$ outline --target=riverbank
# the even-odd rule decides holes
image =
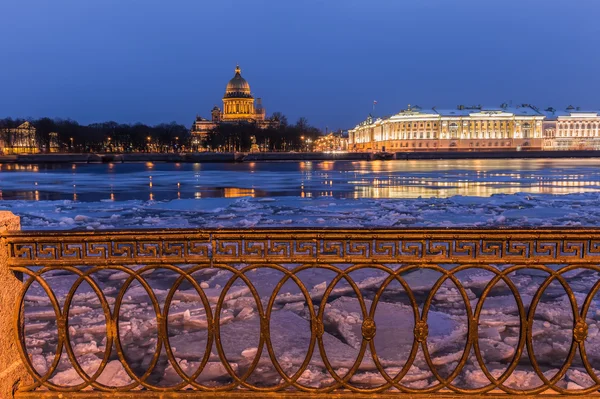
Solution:
[[[158,162],[181,163],[199,163],[218,162],[222,163],[241,162],[284,161],[322,161],[345,160],[372,160],[373,154],[367,153],[319,153],[315,152],[299,153],[280,152],[264,153],[244,153],[240,152],[230,153],[202,152],[204,153],[145,153],[111,154],[85,153],[81,154],[67,153],[39,154],[27,154],[0,156],[0,163],[34,164],[51,163],[112,163]]]
[[[381,159],[412,160],[445,159],[531,159],[548,158],[552,159],[567,158],[600,158],[600,150],[578,150],[576,151],[518,151],[452,152],[402,152],[381,154],[352,152],[344,153],[328,153],[318,152],[296,153],[287,152],[245,153],[241,152],[229,153],[204,152],[200,153],[135,153],[123,154],[81,153],[25,154],[0,156],[0,163],[32,164],[45,163],[112,163],[159,162],[182,163],[199,163],[218,162],[222,163],[241,162],[296,161],[332,161],[336,160],[355,161],[367,161]]]

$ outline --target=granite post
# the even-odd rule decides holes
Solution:
[[[30,384],[32,380],[22,363],[17,347],[14,315],[18,305],[18,298],[21,293],[22,283],[9,269],[7,264],[8,254],[4,234],[7,232],[20,230],[20,218],[9,211],[0,211],[0,398],[12,399],[16,391],[21,385]]]

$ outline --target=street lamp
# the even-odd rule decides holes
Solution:
[[[70,137],[70,141],[71,153],[73,150],[73,139],[74,141],[73,137]]]
[[[150,152],[150,145],[151,137],[149,136],[147,136],[147,140],[148,142],[147,146],[148,148],[148,152]]]

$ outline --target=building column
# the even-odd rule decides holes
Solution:
[[[22,386],[31,384],[33,381],[24,367],[19,354],[16,327],[14,319],[15,312],[20,307],[18,302],[21,292],[23,283],[10,270],[7,263],[8,253],[5,241],[2,236],[8,232],[20,230],[20,218],[8,211],[0,211],[0,280],[3,284],[0,293],[0,398],[12,399],[16,390]]]

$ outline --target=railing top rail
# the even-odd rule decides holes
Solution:
[[[27,231],[3,235],[3,239],[9,250],[9,264],[22,266],[43,265],[79,265],[171,263],[259,263],[263,262],[296,263],[451,263],[457,264],[478,263],[600,263],[600,228],[499,229],[440,229],[422,228],[400,229],[378,229],[368,228],[348,229],[326,228],[262,229],[184,229],[85,231]]]

